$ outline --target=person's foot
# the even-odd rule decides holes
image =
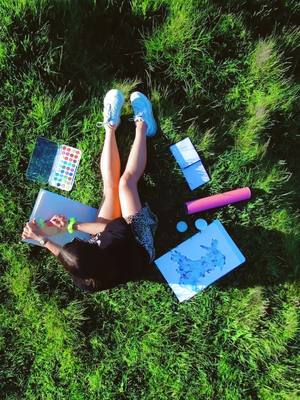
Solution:
[[[104,98],[103,122],[102,124],[105,126],[111,127],[115,127],[115,128],[119,125],[120,121],[120,117],[123,104],[125,99],[123,94],[120,90],[114,89],[110,89],[106,94]]]
[[[140,92],[136,91],[131,94],[130,99],[134,112],[134,121],[143,121],[147,124],[146,136],[155,136],[157,129],[157,125],[153,115],[151,102],[149,100],[145,95]]]

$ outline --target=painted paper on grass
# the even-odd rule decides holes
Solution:
[[[200,232],[183,242],[159,258],[155,260],[155,263],[165,278],[180,302],[190,298],[244,262],[245,258],[236,245],[219,220],[215,220],[202,232]]]

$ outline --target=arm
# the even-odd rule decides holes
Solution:
[[[42,238],[46,242],[44,246],[46,248],[53,254],[57,257],[62,248],[61,246],[56,244],[50,240],[44,235],[35,220],[32,221],[29,221],[25,226],[22,235],[22,239],[32,239],[38,241],[42,240]]]
[[[104,230],[107,224],[112,221],[107,219],[98,217],[96,222],[77,222],[73,225],[73,229],[79,231],[87,233],[93,235]],[[54,215],[50,220],[53,225],[60,229],[65,230],[67,229],[68,224],[68,220],[65,216],[61,215]]]
[[[78,222],[74,224],[74,228],[75,230],[88,233],[92,235],[99,233],[97,232],[102,232],[105,228],[109,221],[103,219],[103,223],[102,221],[94,222]]]
[[[60,252],[62,248],[61,246],[56,244],[47,238],[43,238],[46,242],[44,246],[46,248],[55,256],[57,257]]]
[[[29,239],[38,240],[42,239],[49,240],[45,243],[45,247],[50,250],[53,254],[57,256],[61,250],[61,246],[57,245],[50,240],[42,230],[34,219],[33,221],[29,221],[24,228],[22,235],[22,239]],[[93,235],[104,230],[106,226],[110,221],[103,218],[98,218],[97,222],[78,222],[74,224],[73,228],[76,230],[88,233]],[[63,216],[58,216],[56,215],[50,219],[53,225],[60,229],[65,230],[68,224],[67,219]]]

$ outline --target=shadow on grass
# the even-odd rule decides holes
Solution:
[[[226,226],[227,230],[246,258],[246,262],[221,278],[213,284],[223,291],[233,287],[244,289],[258,286],[269,287],[282,284],[286,282],[294,282],[299,280],[299,254],[293,251],[293,242],[295,238],[287,236],[275,231],[270,231],[259,227],[247,228],[239,226],[231,227]],[[130,273],[127,279],[108,290],[117,290],[124,284],[131,282],[139,282],[146,281],[160,283],[166,286],[170,293],[176,299],[172,291],[168,286],[167,282],[154,263],[152,263]],[[78,297],[78,292],[74,290],[73,284],[66,286],[64,281],[57,282],[57,273],[51,274],[51,276],[44,277],[43,282],[39,282],[39,290],[43,292],[51,292],[57,289],[62,295],[60,300],[68,302],[72,299]],[[183,240],[179,233],[177,243],[173,243],[173,247],[179,244],[188,237],[192,236],[196,231],[194,227],[193,232],[188,233]],[[162,254],[157,254],[158,257],[169,250],[165,250]],[[82,292],[82,294],[90,294],[87,292]],[[286,249],[290,246],[290,252]]]
[[[77,0],[71,3],[65,0],[46,5],[40,14],[33,12],[29,7],[22,15],[22,22],[16,17],[12,29],[18,39],[19,46],[14,61],[18,68],[35,65],[40,77],[50,90],[54,93],[63,87],[68,91],[74,91],[74,100],[80,102],[86,100],[92,91],[96,92],[113,80],[133,79],[137,77],[146,83],[147,78],[146,67],[143,61],[143,55],[142,34],[152,30],[155,24],[164,18],[158,13],[154,13],[145,19],[132,13],[130,2],[116,1],[109,5],[107,1]],[[22,44],[29,35],[31,40],[30,46],[26,47]]]
[[[234,240],[240,248],[246,259],[246,262],[221,278],[213,284],[222,291],[226,291],[231,288],[245,289],[260,286],[269,288],[289,282],[299,281],[299,275],[300,271],[299,264],[299,254],[291,254],[290,259],[284,258],[287,252],[285,248],[294,238],[275,231],[270,231],[258,227],[250,229],[241,227],[236,227],[228,230]],[[151,265],[143,268],[139,276],[135,276],[131,281],[150,281],[163,284],[177,303],[177,298],[162,275],[154,263]]]
[[[299,248],[294,236],[290,235],[286,235],[277,231],[269,230],[259,227],[248,228],[238,226],[228,230],[242,251],[246,259],[246,263],[239,267],[223,278],[218,282],[218,286],[224,290],[230,287],[247,288],[247,287],[280,285],[286,282],[292,282],[299,281],[300,276],[299,253]]]

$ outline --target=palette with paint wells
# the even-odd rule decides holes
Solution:
[[[63,145],[58,148],[58,151],[56,157],[54,161],[52,170],[51,174],[49,178],[49,185],[56,187],[63,190],[70,191],[72,188],[75,179],[76,171],[78,167],[81,156],[81,150],[65,145]]]
[[[42,183],[47,183],[62,190],[69,191],[72,189],[79,164],[81,156],[81,150],[64,144],[60,145],[54,142],[39,136],[34,149],[26,172],[26,176],[28,179]]]

